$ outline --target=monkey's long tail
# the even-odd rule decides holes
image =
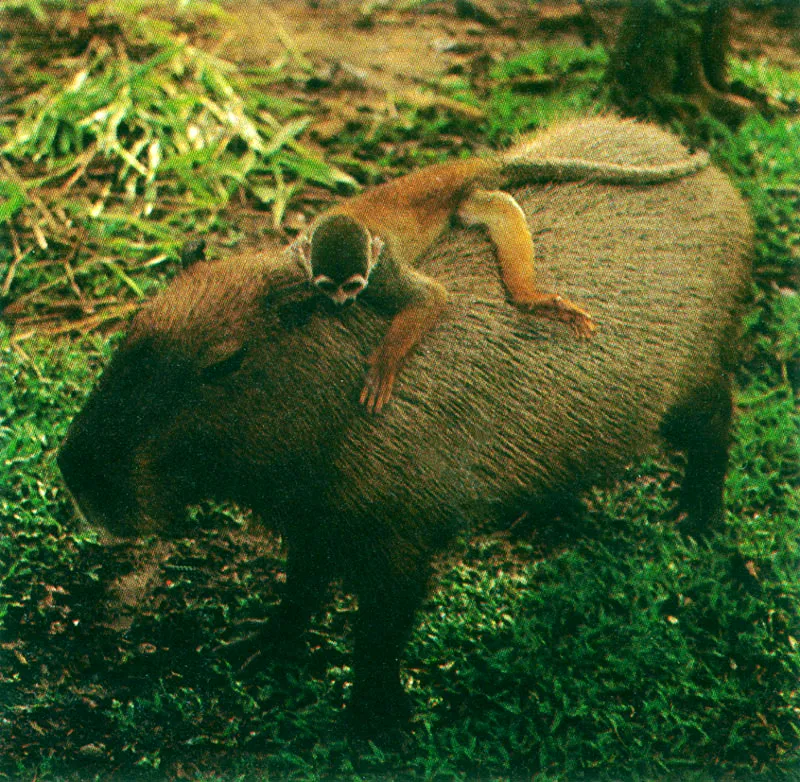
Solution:
[[[557,182],[590,181],[607,184],[630,185],[645,185],[658,184],[692,175],[707,167],[710,161],[709,154],[701,149],[686,159],[672,163],[649,166],[643,166],[565,158],[534,159],[522,157],[504,159],[500,165],[500,175],[505,186],[517,186],[539,182]]]

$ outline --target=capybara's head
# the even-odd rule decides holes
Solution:
[[[120,536],[157,532],[164,536],[181,532],[187,505],[207,498],[236,499],[258,507],[280,505],[281,497],[272,498],[273,475],[297,475],[298,482],[310,471],[316,455],[324,459],[325,433],[338,425],[333,419],[361,411],[342,400],[338,381],[349,379],[355,389],[362,361],[353,361],[350,329],[332,326],[326,314],[309,324],[308,313],[319,297],[310,298],[302,270],[277,258],[238,259],[191,265],[135,316],[127,335],[85,405],[73,421],[58,456],[59,467],[86,519]],[[341,317],[358,320],[363,316],[352,312]]]
[[[157,519],[160,529],[196,494],[199,471],[191,461],[198,458],[189,423],[187,397],[198,393],[200,374],[191,360],[179,350],[167,348],[151,338],[127,343],[117,354],[81,413],[74,420],[58,457],[59,467],[74,497],[89,520],[121,535],[146,531]]]
[[[231,442],[231,431],[241,432],[241,426],[228,427],[238,401],[237,376],[248,357],[248,338],[262,281],[255,273],[248,277],[247,263],[199,263],[183,272],[170,287],[138,313],[127,335],[82,411],[74,419],[57,460],[69,488],[87,518],[120,536],[155,531],[165,535],[179,528],[187,504],[204,497],[229,494],[236,453],[246,440]]]

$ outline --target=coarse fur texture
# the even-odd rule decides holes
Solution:
[[[730,409],[730,373],[735,364],[740,305],[749,285],[752,228],[746,208],[726,177],[711,166],[693,176],[649,187],[583,183],[531,186],[515,194],[537,238],[540,270],[547,282],[590,306],[601,327],[594,341],[580,344],[554,323],[531,319],[508,303],[483,229],[454,230],[422,261],[421,268],[448,288],[447,313],[411,359],[392,404],[381,418],[368,417],[358,404],[364,362],[385,332],[385,321],[370,308],[355,306],[334,314],[307,309],[301,270],[284,258],[194,264],[140,312],[95,392],[73,422],[58,459],[68,485],[88,517],[121,533],[179,530],[186,504],[207,497],[232,499],[250,507],[284,535],[288,553],[287,593],[272,637],[297,635],[332,577],[339,577],[359,598],[351,714],[375,730],[403,715],[398,662],[428,581],[432,556],[445,549],[458,529],[505,519],[521,500],[543,503],[614,477],[665,436],[689,455],[683,500],[697,527],[720,522]],[[602,117],[565,124],[542,134],[535,144],[541,153],[644,166],[675,159],[684,151],[675,138],[651,126]]]

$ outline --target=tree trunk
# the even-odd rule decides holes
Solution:
[[[639,115],[655,116],[663,120],[675,116],[690,121],[703,113],[709,113],[731,125],[738,125],[752,106],[749,101],[730,92],[727,79],[726,58],[729,45],[730,0],[632,0],[622,25],[617,43],[609,64],[608,75],[614,100],[627,112]]]

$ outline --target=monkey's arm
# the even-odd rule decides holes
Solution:
[[[486,226],[497,253],[503,279],[511,299],[517,306],[530,310],[543,317],[567,323],[577,338],[589,338],[595,330],[593,319],[586,311],[559,295],[544,293],[539,290],[535,279],[533,242],[524,213],[514,198],[505,192],[476,189],[460,204],[458,215],[465,224],[482,224]]]
[[[391,258],[381,258],[380,264],[373,274],[378,279],[373,279],[362,297],[371,300],[380,308],[386,309],[395,314],[389,329],[381,343],[368,359],[369,367],[365,384],[359,401],[372,413],[379,413],[390,397],[395,379],[408,355],[436,322],[445,306],[447,295],[443,286],[431,278],[409,267],[396,264]]]

